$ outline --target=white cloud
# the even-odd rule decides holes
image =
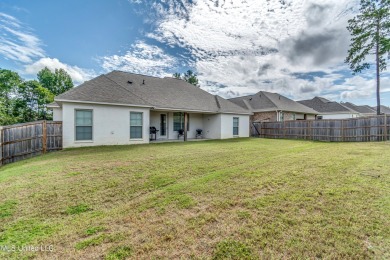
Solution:
[[[364,99],[368,99],[374,96],[376,92],[376,79],[368,79],[359,75],[353,77],[346,79],[344,83],[338,86],[342,89],[340,96],[342,100]],[[390,77],[385,76],[381,78],[381,86],[382,84],[381,93],[390,92]]]
[[[333,82],[345,78],[339,71],[349,68],[344,63],[349,43],[349,34],[346,29],[347,21],[357,11],[359,1],[351,0],[298,1],[286,0],[274,1],[262,0],[228,1],[207,0],[187,1],[166,0],[154,2],[149,7],[154,8],[157,13],[155,22],[156,30],[146,35],[149,37],[171,46],[179,46],[188,50],[195,60],[194,67],[198,74],[203,89],[227,97],[249,94],[261,90],[278,92],[296,99],[310,98],[316,95],[321,95],[338,99],[355,97],[352,93],[364,92],[372,94],[372,91],[360,91],[363,84],[354,87],[348,81],[343,85],[338,85]],[[296,76],[297,73],[313,73],[322,72],[323,76],[306,79]]]
[[[12,16],[0,12],[0,54],[4,56],[7,59],[18,61],[25,63],[32,62],[34,58],[39,58],[44,56],[44,51],[42,48],[42,43],[38,37],[33,34],[29,28],[25,28],[19,20]]]
[[[43,48],[43,44],[39,37],[34,34],[30,28],[29,28],[14,17],[0,12],[0,54],[6,59],[12,60],[18,63],[22,63],[25,69],[21,73],[35,76],[42,68],[47,67],[51,70],[59,69],[61,68],[66,70],[76,84],[81,83],[97,75],[93,70],[82,69],[76,66],[72,66],[64,63],[55,58],[48,58]]]
[[[101,57],[100,60],[102,64],[103,69],[107,71],[116,70],[128,71],[130,72],[150,75],[157,76],[164,76],[168,74],[168,71],[172,70],[177,64],[176,58],[164,52],[164,50],[156,46],[149,45],[142,41],[138,41],[132,45],[130,49],[123,55],[116,55]]]
[[[56,69],[64,69],[71,77],[74,82],[74,83],[79,84],[96,76],[96,73],[92,70],[83,69],[76,66],[71,66],[67,64],[60,62],[58,59],[45,57],[46,58],[42,58],[35,62],[31,64],[25,65],[25,73],[33,75],[37,74],[40,70],[46,67],[53,71]]]

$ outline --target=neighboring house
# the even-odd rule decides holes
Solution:
[[[380,113],[383,114],[390,115],[390,108],[386,106],[382,105],[380,107]],[[375,111],[377,111],[377,106],[372,106],[374,107],[370,107]]]
[[[228,99],[232,102],[242,107],[242,108],[250,110],[253,114],[251,117],[251,122],[272,121],[300,120],[315,119],[315,115],[319,113],[311,108],[310,108],[288,98],[276,93],[272,93],[263,91],[257,93],[252,95]]]
[[[187,138],[196,138],[196,129],[203,129],[203,138],[212,139],[220,139],[249,136],[249,122],[250,112],[221,97],[213,95],[182,80],[171,78],[159,78],[117,71],[113,71],[107,74],[99,76],[76,87],[56,97],[54,103],[49,106],[53,109],[53,120],[63,121],[63,147],[71,147],[105,145],[150,143],[150,127],[154,127],[158,130],[156,138],[161,140],[168,139],[178,139],[178,131],[184,128],[185,116],[187,120]]]
[[[317,116],[317,119],[335,119],[354,118],[359,116],[359,113],[347,107],[340,104],[321,97],[315,97],[312,99],[308,100],[304,100],[298,101],[298,102],[319,112]]]
[[[352,103],[348,102],[341,102],[341,106],[342,105],[355,111],[359,113],[359,116],[363,117],[366,116],[372,116],[376,115],[376,110],[373,109],[367,105],[356,105]]]

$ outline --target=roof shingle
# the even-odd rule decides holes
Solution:
[[[315,98],[308,100],[304,100],[298,101],[298,102],[315,110],[321,113],[356,113],[356,111],[354,111],[336,102],[331,101],[321,97],[315,97]]]
[[[101,103],[123,104],[145,106],[162,109],[169,109],[189,111],[222,112],[240,113],[249,114],[251,112],[220,97],[217,97],[201,89],[182,80],[171,78],[160,78],[118,71],[113,71],[107,74],[103,75],[84,83],[77,87],[56,97],[55,100],[59,101],[63,100],[74,101],[85,101]],[[222,106],[218,106],[217,99]]]
[[[372,114],[376,114],[376,111],[374,110],[370,107],[366,105],[356,105],[352,103],[348,102],[344,102],[346,103],[341,103],[342,105],[355,111],[362,114],[366,114],[370,115]]]
[[[318,112],[313,109],[281,95],[276,93],[272,93],[263,91],[261,91],[255,94],[247,96],[234,98],[228,100],[236,104],[253,112],[262,112],[280,110],[285,111],[302,113],[309,114],[318,114]]]

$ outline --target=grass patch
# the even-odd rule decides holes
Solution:
[[[0,234],[0,245],[15,245],[19,246],[22,245],[26,245],[38,239],[42,239],[49,236],[53,233],[54,229],[49,225],[43,221],[35,219],[28,220],[20,220],[14,223],[5,226],[3,231]]]
[[[82,241],[77,243],[75,246],[76,249],[81,250],[79,249],[84,249],[91,246],[97,246],[102,244],[107,237],[107,235],[106,234],[102,234],[95,237],[86,239]]]
[[[390,250],[390,205],[389,201],[390,179],[390,146],[389,142],[373,143],[328,143],[286,140],[246,139],[124,146],[111,146],[70,149],[30,159],[0,167],[0,190],[3,199],[0,203],[0,245],[31,244],[53,245],[55,249],[50,255],[44,252],[37,252],[8,254],[0,251],[0,258],[10,259],[43,258],[69,259],[70,251],[75,259],[114,257],[119,258],[129,253],[128,258],[144,258],[148,259],[179,258],[209,259],[214,258],[313,259],[319,258],[332,259],[388,259]],[[122,250],[124,240],[128,245],[138,245]]]
[[[77,205],[68,207],[66,211],[67,214],[70,215],[75,215],[83,213],[91,210],[91,209],[88,205],[84,204],[79,204]]]
[[[85,235],[89,236],[94,235],[100,232],[105,230],[105,228],[100,226],[95,226],[97,227],[92,227],[88,228],[85,232]]]
[[[1,204],[0,205],[0,219],[10,217],[12,216],[14,211],[16,208],[17,202],[15,201],[7,201]]]
[[[217,246],[214,254],[213,259],[238,259],[236,260],[243,259],[255,259],[251,249],[246,245],[245,244],[238,241],[230,240],[226,240],[228,241],[223,241],[217,244]]]
[[[249,219],[251,215],[250,216],[250,212],[246,211],[238,211],[237,214],[238,217],[243,220],[248,219]]]
[[[82,172],[71,172],[67,174],[70,178],[71,177],[83,174]]]
[[[133,250],[131,247],[127,246],[120,246],[110,250],[108,254],[106,255],[105,260],[121,260],[126,259],[126,258],[131,256],[133,251]]]

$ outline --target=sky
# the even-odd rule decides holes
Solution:
[[[38,71],[46,66],[51,69],[62,68],[68,72],[76,85],[104,73],[114,70],[119,70],[148,75],[163,77],[191,69],[197,73],[201,88],[213,94],[217,94],[227,98],[252,94],[261,90],[279,93],[295,100],[311,99],[317,95],[338,102],[352,102],[359,104],[376,105],[374,67],[354,76],[345,62],[351,37],[346,27],[349,19],[356,15],[360,6],[356,0],[151,0],[71,0],[64,1],[34,0],[0,0],[0,68],[15,70],[25,79],[35,79]],[[381,100],[384,105],[390,106],[390,69],[382,73],[381,88]]]

